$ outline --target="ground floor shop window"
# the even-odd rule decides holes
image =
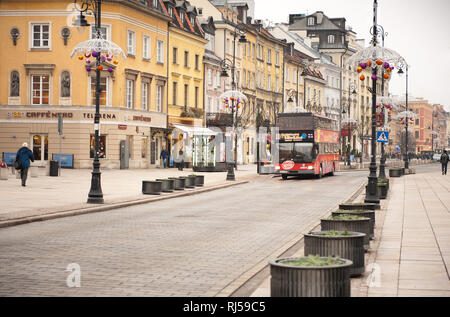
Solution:
[[[32,140],[32,146],[34,159],[37,161],[47,161],[48,159],[48,136],[46,135],[33,135]]]
[[[102,135],[103,136],[99,136],[99,152],[98,157],[101,158],[106,158],[106,136]],[[90,158],[94,158],[95,148],[95,135],[93,134],[91,134],[90,139]]]
[[[193,158],[193,167],[215,167],[216,163],[215,156],[215,148],[212,144],[211,136],[194,136],[193,141],[194,141]]]

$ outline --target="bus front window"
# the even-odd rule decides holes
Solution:
[[[280,143],[280,164],[288,160],[292,160],[296,163],[312,163],[314,159],[315,159],[317,155],[317,151],[312,143]]]

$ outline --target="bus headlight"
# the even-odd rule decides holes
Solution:
[[[275,169],[276,170],[280,170],[281,169],[280,166],[276,166]]]
[[[312,166],[308,166],[308,170],[313,170],[315,168]]]

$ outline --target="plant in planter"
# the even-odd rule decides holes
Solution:
[[[338,216],[343,214],[356,215],[362,217],[366,217],[370,219],[370,233],[369,237],[371,240],[374,236],[375,220],[375,211],[369,210],[360,209],[350,210],[346,210],[340,209],[332,213],[332,216]]]
[[[364,246],[365,250],[368,250],[370,246],[370,218],[363,217],[356,215],[342,214],[337,216],[332,216],[327,219],[321,219],[321,227],[322,231],[327,231],[331,230],[342,231],[359,232],[365,234],[364,241]]]
[[[304,235],[305,248],[304,249],[305,255],[312,254],[318,254],[321,256],[339,256],[339,257],[351,260],[353,264],[350,268],[350,276],[356,276],[364,273],[365,268],[364,257],[364,238],[365,234],[357,232],[339,231],[330,230],[332,231],[314,232]]]
[[[369,203],[349,203],[345,204],[341,204],[339,205],[339,209],[346,210],[362,210],[360,209],[369,210],[374,210],[379,209],[379,205],[378,207],[377,204]]]
[[[389,171],[389,176],[392,177],[401,177],[404,173],[403,174],[403,169],[401,168],[390,168]]]
[[[270,262],[271,280],[271,297],[350,297],[350,268],[353,264],[351,260],[344,259],[336,257],[321,257],[318,255],[310,255],[306,257],[278,259]]]

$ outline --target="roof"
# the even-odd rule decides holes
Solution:
[[[198,36],[204,38],[204,33],[198,21],[197,16],[197,12],[196,7],[191,5],[188,1],[184,0],[179,1],[167,0],[158,0],[160,1],[164,11],[168,13],[168,8],[169,6],[173,7],[173,15],[170,25],[177,28],[190,33]],[[190,17],[194,17],[195,21],[192,24]],[[181,20],[181,16],[184,18],[184,24]]]

